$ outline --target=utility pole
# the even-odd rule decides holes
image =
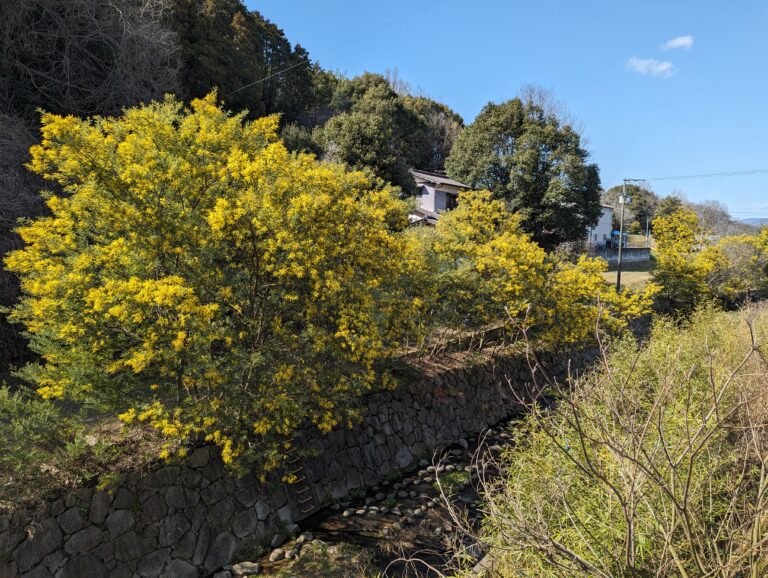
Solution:
[[[646,247],[650,247],[650,237],[649,222],[649,218],[647,212],[646,215]]]
[[[624,213],[624,208],[626,200],[626,189],[627,179],[623,180],[622,194],[620,198],[620,218],[619,241],[617,265],[617,274],[616,289],[618,293],[621,288],[621,277],[622,257],[623,235]]]
[[[626,191],[627,183],[634,183],[645,182],[644,179],[629,179],[625,178],[623,181],[622,194],[620,198],[620,203],[621,207],[620,212],[620,227],[619,244],[617,264],[617,274],[616,289],[618,293],[621,289],[621,279],[622,257],[623,240],[624,208],[627,201],[627,196]]]

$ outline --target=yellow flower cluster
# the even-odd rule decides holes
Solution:
[[[423,296],[408,279],[423,263],[413,239],[399,231],[407,225],[407,204],[399,199],[396,190],[372,183],[365,175],[289,152],[277,139],[279,118],[269,117],[250,122],[222,110],[213,94],[186,107],[173,99],[126,110],[120,117],[84,119],[44,114],[41,143],[33,148],[30,169],[60,185],[68,194],[48,199],[50,214],[20,228],[26,247],[10,255],[5,263],[21,277],[24,296],[11,318],[24,324],[42,361],[24,370],[43,396],[73,398],[116,410],[123,422],[145,421],[173,441],[204,438],[220,446],[225,461],[260,457],[267,465],[279,462],[278,441],[308,420],[325,432],[355,415],[354,399],[381,379],[373,366],[398,351],[407,338],[419,334]]]
[[[603,329],[612,331],[624,328],[628,320],[648,312],[658,287],[650,284],[642,293],[618,292],[606,283],[602,275],[607,266],[604,260],[583,257],[573,264],[560,261],[548,254],[521,231],[517,217],[487,191],[462,194],[458,208],[440,218],[432,242],[434,252],[444,263],[448,276],[443,289],[447,294],[440,300],[460,314],[455,322],[482,327],[506,319],[514,329],[525,330],[531,338],[548,343],[572,343],[593,337],[598,319]]]

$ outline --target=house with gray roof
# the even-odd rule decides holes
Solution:
[[[449,178],[443,174],[427,171],[411,169],[411,173],[417,185],[417,209],[410,215],[411,225],[435,226],[441,212],[453,209],[457,206],[459,193],[470,190],[469,186]]]

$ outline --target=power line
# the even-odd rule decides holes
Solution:
[[[325,54],[329,53],[357,42],[392,26],[411,17],[426,11],[447,0],[437,0],[416,10],[403,15],[382,25],[339,45],[315,54],[316,58]],[[294,64],[262,78],[247,84],[225,94],[224,97],[231,95],[266,81],[283,74],[293,69],[311,63],[310,58],[306,58]]]
[[[659,177],[652,177],[640,179],[633,179],[631,180],[650,181],[679,180],[697,179],[718,177],[737,176],[759,174],[768,173],[768,169],[755,169],[753,170],[739,171],[686,175],[667,176]]]

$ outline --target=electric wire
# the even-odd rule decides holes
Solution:
[[[390,27],[416,15],[426,11],[447,0],[436,0],[416,10],[403,15],[363,34],[349,40],[341,44],[315,54],[315,58],[348,46]],[[255,81],[251,82],[225,94],[226,97],[281,75],[291,70],[310,63],[311,58],[306,58],[294,64]]]

